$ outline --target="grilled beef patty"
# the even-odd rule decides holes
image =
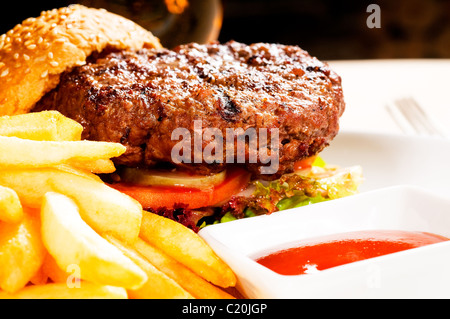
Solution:
[[[232,41],[224,44],[214,43],[205,45],[193,44],[182,45],[172,49],[146,49],[135,51],[104,52],[91,57],[85,65],[76,67],[62,75],[58,87],[46,94],[35,107],[33,111],[56,110],[82,124],[84,128],[83,139],[119,142],[127,147],[126,153],[115,159],[115,164],[136,167],[150,167],[160,163],[172,163],[171,150],[180,141],[172,139],[172,132],[177,128],[185,128],[194,133],[194,120],[201,120],[202,128],[218,128],[225,138],[227,128],[279,129],[279,168],[276,173],[262,176],[260,168],[268,165],[261,162],[242,164],[257,178],[272,179],[292,171],[294,162],[317,153],[327,146],[339,130],[339,119],[345,108],[340,77],[327,66],[297,46],[261,43],[247,45]],[[212,163],[182,163],[174,165],[202,174],[206,174],[223,170],[230,162],[223,151],[223,160]],[[247,144],[245,150],[246,159],[250,158],[253,149]],[[258,148],[267,148],[270,153],[271,146],[260,144]],[[212,141],[203,139],[203,149]]]

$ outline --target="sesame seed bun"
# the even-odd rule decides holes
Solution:
[[[0,115],[9,115],[20,114],[29,112],[37,101],[46,93],[57,86],[61,73],[74,67],[84,64],[88,56],[95,52],[99,52],[108,47],[116,49],[139,49],[145,47],[161,48],[160,41],[149,32],[130,20],[102,9],[94,9],[79,5],[73,5],[66,7],[42,12],[38,18],[28,18],[0,37]]]

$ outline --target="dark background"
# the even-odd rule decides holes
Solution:
[[[331,60],[336,59],[419,58],[450,58],[450,0],[387,0],[375,1],[353,0],[344,1],[324,0],[222,0],[223,18],[218,40],[222,42],[232,40],[248,43],[263,41],[298,45],[321,59]],[[0,13],[0,33],[4,33],[28,17],[37,16],[44,10],[60,7],[77,1],[42,1],[31,2],[15,1],[8,5],[8,10],[2,9]],[[133,8],[134,13],[130,16],[139,22],[148,14],[149,3],[143,0],[79,1],[90,6],[103,7],[111,11],[123,14],[126,8]],[[189,27],[180,27],[169,34],[159,34],[164,45],[168,47],[192,40],[182,32],[189,33]],[[381,29],[371,29],[366,26],[366,19],[371,14],[366,12],[367,6],[372,3],[378,4],[381,9]],[[198,25],[200,20],[206,17],[199,12],[208,6],[214,0],[191,0],[191,8],[196,8],[196,13],[184,18],[192,25]]]

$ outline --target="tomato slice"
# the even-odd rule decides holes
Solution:
[[[126,194],[140,202],[144,208],[152,208],[156,209],[162,207],[172,208],[176,203],[187,204],[189,208],[193,209],[203,207],[213,206],[226,200],[235,194],[246,188],[250,180],[250,174],[246,171],[239,168],[228,170],[225,181],[218,185],[209,189],[204,190],[192,188],[169,186],[149,186],[125,183],[120,183],[108,184],[112,187]]]
[[[294,165],[294,170],[297,171],[298,171],[311,168],[317,156],[315,155],[314,155],[295,162]]]

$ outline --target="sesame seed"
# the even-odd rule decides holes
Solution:
[[[16,61],[19,57],[19,53],[15,53],[13,56],[13,57]]]
[[[60,64],[56,61],[51,61],[50,64],[51,66],[56,67]]]
[[[35,44],[31,44],[26,47],[28,48],[26,49],[33,50],[37,47],[36,46]]]
[[[24,61],[25,60],[27,61],[30,60],[30,58],[27,54],[23,54]]]
[[[35,22],[36,18],[32,17],[28,18],[21,24],[25,25],[29,25]]]
[[[48,70],[45,70],[45,71],[41,73],[41,78],[43,78],[47,76],[48,74]]]
[[[44,61],[46,60],[46,56],[44,55],[42,56],[40,56],[34,59],[34,63],[39,62],[39,63]]]
[[[0,75],[0,77],[5,77],[7,74],[8,76],[9,70],[8,68],[4,70]]]
[[[49,59],[53,59],[53,53],[51,52],[49,52],[47,56],[48,56]]]

